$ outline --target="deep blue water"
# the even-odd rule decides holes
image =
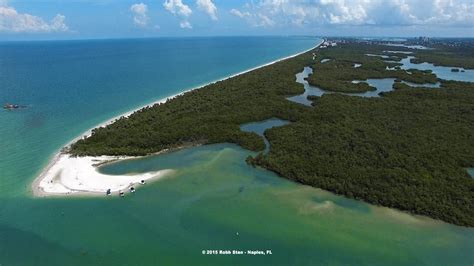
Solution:
[[[173,38],[149,39],[28,42],[0,43],[0,101],[2,105],[8,102],[27,106],[27,108],[12,111],[0,110],[0,178],[2,194],[15,192],[20,194],[24,192],[33,178],[47,163],[53,154],[66,143],[90,128],[119,114],[193,87],[207,83],[313,47],[320,39],[305,37],[221,37],[217,38]]]

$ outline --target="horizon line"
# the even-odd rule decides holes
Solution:
[[[53,39],[38,39],[0,40],[0,43],[9,43],[32,42],[40,42],[83,41],[91,41],[134,40],[168,39],[181,39],[204,38],[222,38],[245,37],[253,38],[270,37],[299,37],[322,38],[360,38],[379,39],[383,38],[400,39],[413,39],[421,37],[427,37],[431,39],[474,39],[474,37],[460,37],[432,36],[424,36],[420,35],[414,36],[376,36],[354,35],[306,35],[308,34],[300,35],[290,35],[286,34],[284,35],[209,35],[181,36],[161,36],[127,37],[111,37],[75,38]]]

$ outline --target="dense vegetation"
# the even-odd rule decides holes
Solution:
[[[471,59],[474,57],[474,48],[471,43],[467,43],[454,47],[446,45],[438,45],[434,46],[436,49],[436,53],[429,50],[422,51],[418,51],[416,57],[410,61],[413,63],[420,63],[427,62],[432,63],[435,65],[451,67],[462,67],[468,69],[474,69],[474,60]]]
[[[289,96],[303,93],[303,86],[295,82],[295,74],[301,71],[301,66],[311,64],[311,58],[308,53],[296,58],[268,66],[234,78],[212,84],[200,89],[189,92],[166,103],[143,109],[133,114],[128,118],[123,118],[104,128],[94,129],[91,137],[85,140],[81,140],[72,145],[71,152],[76,155],[100,155],[104,154],[113,155],[144,155],[160,151],[167,148],[173,148],[194,143],[214,143],[227,142],[236,143],[245,148],[256,151],[264,149],[264,143],[261,137],[256,134],[240,131],[239,124],[275,117],[291,121],[298,121],[306,111],[305,107],[284,99]]]
[[[322,87],[334,90],[354,91],[352,85],[342,86],[345,81],[389,77],[420,83],[437,81],[433,74],[422,72],[410,75],[403,70],[385,70],[397,64],[384,62],[380,57],[367,57],[365,53],[382,53],[388,47],[350,43],[323,50],[316,50],[317,58],[312,60],[313,51],[231,79],[213,84],[185,94],[163,104],[141,110],[106,127],[94,130],[93,135],[72,145],[70,152],[75,155],[144,155],[175,147],[196,143],[232,142],[254,151],[264,150],[264,142],[257,134],[239,131],[239,124],[275,117],[291,121],[289,125],[267,130],[265,134],[271,144],[270,152],[247,159],[249,163],[264,167],[292,180],[329,190],[346,196],[429,216],[460,225],[474,226],[474,181],[463,168],[474,165],[474,83],[443,82],[440,89],[414,88],[400,82],[394,83],[395,90],[378,98],[365,98],[326,93],[323,97],[311,97],[314,107],[308,107],[286,100],[286,97],[303,93],[303,86],[295,82],[295,75],[306,66],[312,66],[316,73],[308,78]],[[354,70],[353,63],[362,63],[360,70]],[[333,59],[321,65],[321,58]],[[331,79],[317,76],[331,75]],[[406,55],[397,54],[398,59]]]
[[[433,90],[412,88],[402,83],[398,90],[378,100],[356,97],[350,97],[334,94],[326,95],[314,102],[316,107],[304,119],[287,126],[267,130],[266,135],[272,146],[269,154],[258,157],[250,162],[272,170],[284,176],[299,182],[312,185],[357,199],[362,199],[375,204],[393,207],[427,215],[458,224],[473,225],[474,182],[462,167],[472,165],[474,157],[474,85],[450,84],[447,89]]]

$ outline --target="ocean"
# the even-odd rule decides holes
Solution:
[[[125,161],[103,167],[101,171],[110,174],[136,173],[164,169],[174,169],[175,173],[164,179],[144,186],[124,198],[113,197],[33,198],[29,188],[35,177],[62,146],[88,129],[115,116],[157,100],[180,92],[313,47],[320,39],[307,37],[221,37],[217,38],[180,38],[0,43],[0,102],[24,105],[21,109],[0,112],[0,265],[314,265],[318,264],[399,265],[473,265],[474,230],[352,200],[318,189],[291,182],[265,170],[251,167],[245,163],[245,158],[252,153],[234,145],[220,144],[197,147],[138,160]],[[266,255],[250,255],[260,250]]]

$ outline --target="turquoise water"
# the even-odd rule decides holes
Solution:
[[[26,109],[0,112],[0,146],[0,265],[319,265],[473,265],[474,230],[371,205],[291,182],[267,171],[244,164],[246,156],[255,154],[234,145],[222,144],[197,147],[137,160],[128,160],[101,167],[100,171],[107,174],[137,173],[165,169],[175,169],[172,174],[159,181],[140,186],[135,194],[127,194],[125,198],[103,196],[84,198],[32,198],[28,192],[32,179],[58,148],[90,127],[130,109],[190,87],[308,48],[317,41],[304,38],[204,38],[200,39],[178,39],[2,44],[0,48],[0,100],[29,105]],[[272,255],[203,255],[203,251],[236,250],[245,252],[252,250],[271,251]],[[262,134],[268,126],[283,125],[284,121],[270,120],[243,125],[243,129]]]
[[[230,37],[226,38],[182,38],[76,41],[34,42],[0,43],[0,101],[2,105],[7,102],[28,106],[27,108],[12,111],[0,110],[0,170],[0,197],[18,195],[24,195],[34,177],[43,168],[54,153],[66,143],[90,128],[119,114],[182,91],[313,47],[321,39],[301,37]]]
[[[130,160],[105,166],[100,171],[110,174],[119,174],[173,168],[175,173],[162,180],[140,187],[135,194],[129,194],[125,197],[71,198],[66,199],[48,198],[37,199],[22,197],[2,199],[0,221],[0,255],[3,265],[232,265],[349,265],[472,265],[473,230],[455,226],[351,200],[317,189],[291,182],[267,171],[249,166],[243,162],[252,153],[230,144],[219,144],[188,149],[138,160]],[[271,250],[272,256],[252,256],[201,255],[203,250]]]

